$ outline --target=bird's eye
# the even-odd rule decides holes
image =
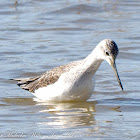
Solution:
[[[109,56],[109,53],[107,51],[106,54],[107,55]]]

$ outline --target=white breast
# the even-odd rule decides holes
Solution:
[[[94,86],[94,80],[93,75],[90,74],[92,73],[86,73],[82,74],[82,70],[80,71],[75,70],[73,71],[72,71],[62,74],[57,82],[53,84],[46,87],[40,88],[37,90],[36,90],[34,95],[38,98],[42,100],[61,101],[84,101],[88,99],[89,99],[92,94]]]

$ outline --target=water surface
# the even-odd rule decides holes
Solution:
[[[50,139],[99,139],[140,139],[140,80],[140,45],[140,27],[139,29],[140,21],[139,11],[140,9],[140,2],[137,0],[132,1],[126,0],[122,1],[102,0],[74,0],[62,1],[55,0],[51,1],[47,0],[29,0],[15,1],[1,0],[0,5],[0,71],[0,87],[1,91],[0,98],[0,137],[3,138]],[[16,84],[8,80],[12,78],[27,77],[37,76],[54,67],[76,60],[82,59],[87,56],[98,43],[105,38],[113,39],[118,45],[120,52],[117,61],[117,65],[120,77],[124,87],[124,92],[122,92],[117,82],[113,71],[107,62],[103,62],[96,74],[96,86],[92,96],[88,101],[84,102],[58,103],[49,103],[39,102],[28,92],[23,90],[16,86]]]

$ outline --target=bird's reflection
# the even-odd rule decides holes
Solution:
[[[95,112],[95,105],[98,103],[95,101],[87,101],[85,102],[64,102],[54,103],[38,102],[37,105],[46,105],[46,109],[42,110],[39,111],[42,112],[47,112],[51,114],[52,114],[51,119],[53,118],[53,121],[49,122],[46,122],[46,125],[59,125],[65,127],[71,127],[85,125],[90,125],[94,123],[95,123],[94,116]],[[48,116],[45,117],[48,118]],[[44,126],[44,123],[43,124]]]
[[[77,102],[56,102],[58,103],[52,102],[54,103],[48,102],[42,102],[38,100],[35,97],[34,99],[30,98],[4,98],[3,100],[6,104],[10,104],[26,106],[26,114],[28,109],[29,109],[29,112],[35,113],[39,114],[38,113],[42,114],[40,116],[41,121],[38,122],[39,125],[43,126],[47,125],[65,127],[72,127],[81,126],[92,125],[97,122],[94,119],[94,115],[96,111],[95,109],[95,105],[98,103],[95,101]]]

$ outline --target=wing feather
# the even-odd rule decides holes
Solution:
[[[17,85],[21,87],[21,88],[29,91],[33,93],[36,92],[34,91],[42,87],[45,87],[56,82],[59,78],[64,72],[67,72],[72,68],[78,64],[78,61],[73,61],[75,62],[72,62],[68,64],[57,67],[51,70],[46,72],[40,76],[39,76],[32,78],[27,78],[15,79],[11,79],[19,82],[18,83]]]

